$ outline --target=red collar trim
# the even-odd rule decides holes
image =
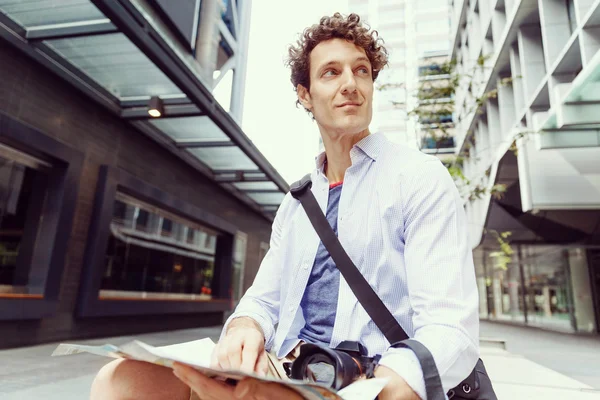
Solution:
[[[329,189],[332,189],[343,184],[343,181],[340,182],[334,183],[333,183],[329,185]]]

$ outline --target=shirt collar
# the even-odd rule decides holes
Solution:
[[[387,141],[387,139],[383,133],[371,133],[354,145],[351,151],[351,157],[354,158],[357,152],[362,152],[368,157],[376,161],[385,148]],[[316,166],[317,170],[323,173],[324,166],[326,159],[326,154],[323,150],[316,158]]]

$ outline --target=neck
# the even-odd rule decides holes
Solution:
[[[329,135],[324,132],[321,133],[325,149],[327,162],[325,166],[325,173],[330,183],[335,183],[343,181],[344,179],[345,172],[351,165],[350,151],[355,144],[370,134],[369,130],[366,129],[356,134],[348,135]]]

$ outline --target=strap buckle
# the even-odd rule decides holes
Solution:
[[[312,187],[311,175],[309,174],[305,176],[299,181],[297,181],[291,184],[290,188],[290,192],[293,197],[298,200],[299,200],[299,198],[304,192]]]

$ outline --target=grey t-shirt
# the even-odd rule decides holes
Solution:
[[[340,273],[321,241],[318,249],[309,279],[300,303],[306,323],[299,333],[299,339],[309,343],[330,345],[337,307]],[[330,187],[326,218],[337,236],[338,206],[343,184],[335,184]]]

